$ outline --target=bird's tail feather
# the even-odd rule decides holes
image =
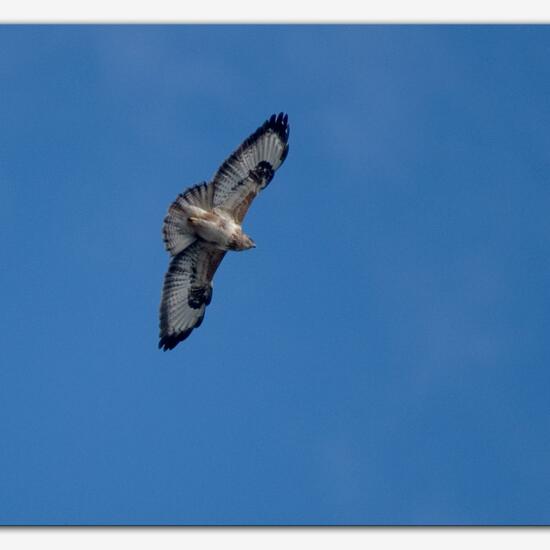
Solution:
[[[213,192],[213,187],[211,184],[201,183],[189,189],[178,196],[176,200],[172,203],[164,220],[162,232],[165,246],[172,256],[177,254],[192,244],[196,239],[195,231],[189,223],[189,219],[193,214],[193,207],[197,207],[208,211],[212,208]]]

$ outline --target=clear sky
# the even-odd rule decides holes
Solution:
[[[2,305],[0,315],[0,522],[11,524],[493,524],[550,522],[550,27],[360,27],[271,26],[0,27],[0,224]],[[159,230],[169,203],[186,187],[211,177],[222,161],[273,112],[288,111],[291,126],[289,158],[245,218],[244,228],[258,244],[255,250],[227,255],[216,276],[214,294],[202,327],[170,353],[158,351],[158,309],[162,280],[168,261]]]

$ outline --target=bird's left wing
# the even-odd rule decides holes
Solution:
[[[225,252],[217,249],[203,241],[196,241],[171,259],[164,281],[160,310],[160,336],[159,347],[165,351],[173,348],[180,342],[187,338],[192,331],[200,326],[204,317],[206,306],[210,303],[212,296],[212,279],[216,270],[224,256]]]
[[[288,142],[289,132],[288,117],[285,113],[272,116],[240,145],[238,149],[223,163],[213,178],[214,192],[213,202],[215,206],[229,212],[237,222],[241,223],[251,203],[258,193],[267,186],[273,177],[274,173],[284,161],[288,152]]]

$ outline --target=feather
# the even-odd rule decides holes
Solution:
[[[273,115],[241,144],[237,150],[229,156],[213,177],[214,192],[213,201],[215,206],[230,212],[238,224],[242,221],[254,197],[269,184],[273,177],[274,173],[284,161],[288,153],[288,141],[290,128],[287,114],[280,113],[279,115]]]
[[[196,238],[194,230],[188,224],[189,217],[193,215],[193,208],[196,207],[206,210],[211,209],[213,205],[212,200],[213,186],[204,182],[190,188],[186,191],[178,196],[176,200],[172,203],[164,220],[162,231],[166,250],[169,251],[172,256],[176,255],[194,242]]]
[[[160,335],[159,348],[166,350],[174,348],[178,343],[187,338],[193,329],[199,327],[204,317],[206,306],[210,304],[212,296],[212,278],[225,253],[202,241],[196,241],[172,259],[164,280],[160,310]]]

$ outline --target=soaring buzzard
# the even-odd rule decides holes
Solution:
[[[270,183],[276,171],[286,158],[288,151],[289,126],[287,114],[280,113],[272,116],[241,144],[239,148],[224,162],[209,183],[204,182],[188,189],[172,203],[164,220],[163,231],[165,247],[172,257],[164,282],[160,310],[160,338],[159,347],[165,351],[173,348],[202,323],[206,307],[212,299],[212,279],[227,250],[240,251],[255,247],[253,240],[242,231],[241,223],[255,196]]]

